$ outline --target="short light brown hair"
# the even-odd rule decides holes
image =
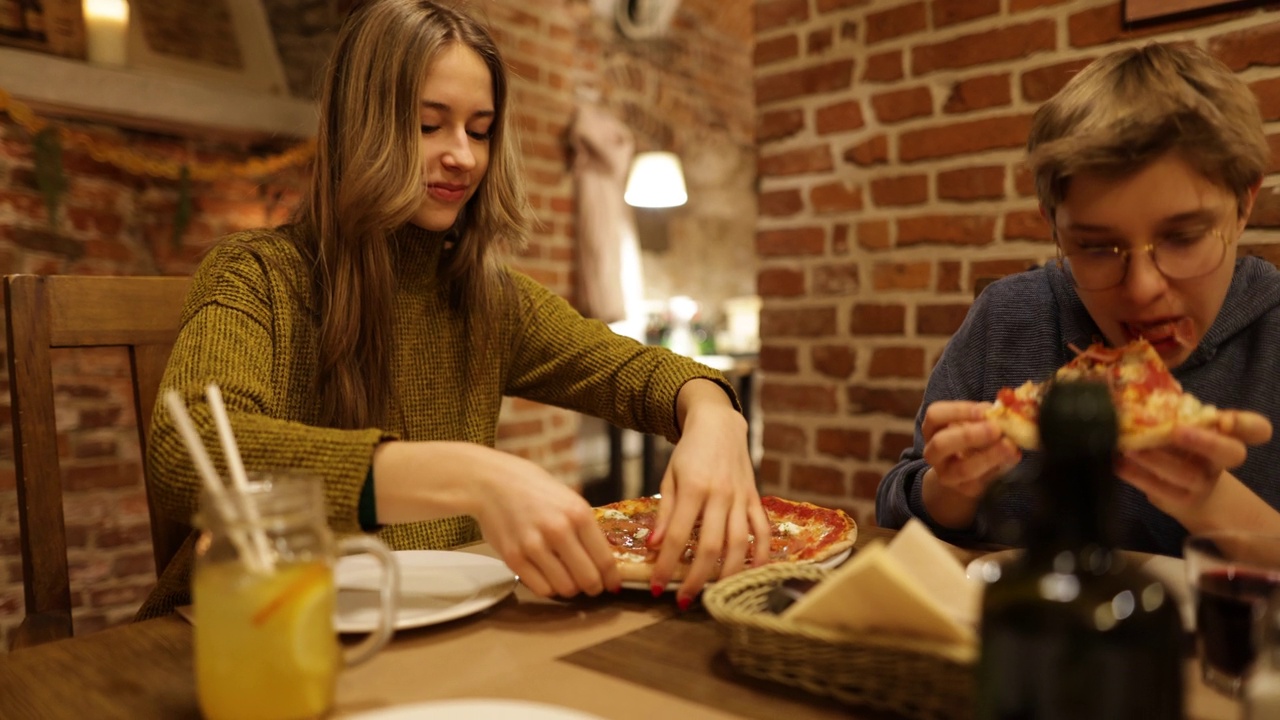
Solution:
[[[1037,194],[1051,222],[1073,176],[1084,171],[1123,177],[1173,150],[1205,177],[1234,193],[1242,212],[1250,189],[1265,175],[1270,153],[1256,96],[1230,69],[1203,49],[1182,45],[1153,44],[1113,52],[1089,64],[1035,113],[1027,145],[1029,166],[1034,174]]]

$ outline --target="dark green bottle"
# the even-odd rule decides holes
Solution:
[[[1109,543],[1109,511],[1118,481],[1112,471],[1117,439],[1117,423],[1108,388],[1098,383],[1065,382],[1052,385],[1044,400],[1039,423],[1044,461],[1035,485],[1036,507],[1025,528],[1026,551],[986,588],[983,605],[980,658],[977,673],[978,720],[1179,720],[1183,717],[1182,626],[1176,602],[1160,582],[1134,567]]]

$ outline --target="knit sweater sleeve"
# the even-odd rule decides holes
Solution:
[[[510,272],[517,301],[511,322],[517,326],[512,336],[511,359],[503,392],[597,416],[620,426],[661,435],[674,442],[680,437],[675,406],[678,391],[690,379],[706,378],[720,385],[740,412],[741,408],[729,383],[720,372],[665,349],[641,344],[611,331],[603,322],[584,318],[562,298],[521,273]]]
[[[173,389],[181,395],[220,473],[226,471],[215,427],[205,399],[205,386],[218,383],[245,467],[249,472],[290,471],[314,477],[324,482],[329,524],[338,532],[358,531],[357,505],[375,445],[390,436],[378,428],[343,430],[315,426],[314,393],[303,387],[297,368],[315,355],[305,324],[310,324],[295,285],[272,257],[281,257],[280,242],[265,257],[250,236],[226,240],[208,255],[195,274],[182,314],[182,324],[162,381],[161,392]],[[162,513],[187,523],[198,507],[201,484],[187,450],[163,402],[156,403],[147,454],[153,499]]]

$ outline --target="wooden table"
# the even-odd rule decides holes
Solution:
[[[438,626],[399,632],[390,645],[370,662],[342,673],[337,687],[336,718],[381,707],[438,699],[471,697],[523,699],[561,705],[620,720],[652,720],[656,718],[755,718],[888,720],[890,716],[847,708],[790,688],[771,685],[735,674],[721,653],[723,643],[716,623],[700,608],[679,614],[670,597],[656,600],[640,592],[560,603],[536,598],[522,588],[487,612]],[[193,681],[191,627],[181,619],[170,617],[125,626],[0,656],[0,719],[199,718]],[[1190,661],[1188,717],[1197,720],[1235,720],[1240,714],[1238,705],[1202,686]],[[889,534],[875,529],[863,529],[858,545]],[[488,554],[487,545],[468,549]],[[963,558],[976,554],[958,550]]]

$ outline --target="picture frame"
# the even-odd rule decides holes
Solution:
[[[1141,26],[1205,16],[1225,12],[1260,6],[1267,0],[1123,0],[1122,21],[1127,26]]]
[[[37,2],[20,2],[16,0],[0,0],[0,46],[43,52],[74,59],[84,59],[86,55],[86,42],[81,0],[41,0]]]

